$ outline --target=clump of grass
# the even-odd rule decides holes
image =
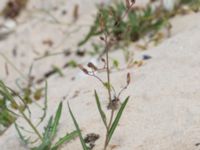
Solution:
[[[81,46],[88,42],[90,38],[103,33],[101,29],[101,25],[99,23],[99,18],[100,14],[104,14],[103,21],[104,19],[106,30],[110,32],[112,36],[112,37],[115,41],[115,44],[117,44],[121,41],[125,42],[125,44],[132,42],[138,41],[139,39],[143,38],[148,35],[152,37],[154,37],[163,27],[167,27],[168,25],[168,21],[166,17],[167,16],[163,14],[161,10],[157,13],[156,14],[148,4],[145,8],[132,8],[127,16],[127,19],[120,22],[118,26],[112,27],[113,23],[117,22],[121,15],[122,16],[126,11],[126,6],[124,3],[120,2],[113,6],[106,7],[108,6],[99,7],[99,13],[98,13],[94,24],[91,28],[89,33],[86,36],[79,44],[79,46]]]
[[[106,55],[105,59],[101,57],[101,61],[105,64],[102,68],[100,68],[96,66],[92,63],[88,63],[88,67],[90,68],[90,71],[82,66],[82,65],[79,66],[82,71],[86,74],[95,78],[100,82],[107,91],[108,95],[108,99],[107,110],[110,111],[110,116],[107,116],[104,110],[101,105],[101,102],[98,95],[97,91],[94,92],[97,106],[100,115],[103,123],[106,129],[104,147],[103,145],[103,150],[106,150],[115,131],[117,127],[121,117],[128,102],[129,98],[129,95],[122,103],[120,97],[123,91],[127,88],[130,83],[131,77],[130,78],[130,73],[127,74],[127,82],[125,86],[117,93],[114,87],[111,82],[111,76],[110,78],[111,73],[111,69],[109,61],[109,51],[111,48],[113,44],[113,35],[111,30],[108,30],[107,23],[106,25],[105,18],[109,16],[108,15],[107,13],[102,12],[99,17],[99,23],[101,30],[102,33],[103,31],[103,36],[100,36],[100,39],[104,42],[104,46]],[[135,2],[134,0],[130,1],[126,0],[126,12],[116,19],[115,18],[115,22],[111,22],[113,26],[113,28],[120,26],[121,22],[123,22],[124,17],[127,15],[132,8]],[[75,118],[69,105],[68,105],[71,116],[78,132],[79,132],[79,136],[82,146],[84,150],[88,150],[89,149],[86,144],[81,133],[78,123]],[[105,81],[95,74],[102,70],[106,70],[107,80]],[[115,66],[119,64],[115,62]]]
[[[155,8],[150,7],[155,1],[151,1],[144,7],[135,7],[130,10],[125,20],[120,21],[119,25],[113,28],[113,23],[117,22],[124,13],[126,13],[126,4],[119,2],[114,5],[110,6],[102,6],[102,5],[98,7],[99,10],[95,20],[88,33],[83,40],[79,42],[78,46],[82,46],[86,43],[93,37],[98,36],[105,33],[101,30],[101,25],[99,21],[101,14],[104,14],[103,20],[105,24],[105,30],[110,33],[115,42],[113,44],[117,46],[121,46],[123,47],[133,42],[136,42],[144,38],[145,45],[140,48],[146,49],[149,43],[153,42],[154,44],[158,44],[163,38],[170,35],[171,24],[170,23],[170,18],[175,16],[179,14],[185,14],[191,11],[195,11],[195,12],[199,11],[200,5],[200,0],[181,0],[179,4],[171,11],[167,11],[162,4]],[[96,47],[101,47],[93,43],[92,45],[96,51]],[[185,10],[184,6],[188,6],[189,7]],[[163,32],[165,28],[167,32]]]
[[[45,91],[45,99],[43,111],[43,114],[40,119],[36,126],[31,119],[31,111],[28,106],[21,97],[17,97],[21,100],[22,104],[19,104],[19,102],[15,100],[12,94],[13,94],[13,90],[6,86],[3,82],[4,81],[0,81],[0,96],[4,98],[4,102],[9,102],[14,104],[16,109],[14,112],[11,108],[4,106],[8,113],[9,112],[14,116],[18,117],[22,117],[28,124],[31,128],[32,131],[28,131],[28,130],[21,126],[19,126],[15,121],[15,127],[18,134],[23,143],[31,149],[34,150],[57,150],[63,143],[68,142],[75,138],[76,137],[78,132],[76,131],[70,132],[72,133],[67,134],[54,143],[54,139],[56,135],[58,128],[58,126],[62,112],[62,109],[63,105],[61,101],[57,109],[55,116],[51,116],[46,127],[44,128],[44,132],[42,133],[38,130],[38,126],[43,122],[46,117],[47,105],[47,84],[46,82]],[[33,141],[31,141],[31,137],[25,137],[22,132],[23,129],[23,132],[34,133],[37,137],[38,138]],[[40,141],[40,143],[38,146],[34,147],[31,145],[38,141]],[[28,115],[24,112],[24,108],[28,110],[29,115]]]
[[[5,60],[6,64],[9,64],[12,68],[13,69],[19,74],[21,78],[20,79],[16,79],[16,85],[19,89],[20,90],[16,91],[9,89],[12,91],[11,94],[13,98],[17,98],[23,101],[23,105],[19,105],[22,110],[26,109],[26,105],[31,103],[35,103],[36,101],[40,100],[43,95],[44,88],[37,88],[33,86],[34,77],[32,76],[31,75],[32,66],[30,67],[30,71],[28,75],[23,74],[13,63],[13,62],[6,57],[3,53],[0,53],[0,56]],[[5,126],[5,131],[15,120],[16,118],[17,117],[8,111],[9,106],[10,108],[15,110],[19,108],[18,107],[14,101],[10,101],[9,103],[5,97],[1,97],[3,98],[0,98],[1,103],[0,104],[0,126],[1,124],[4,128]],[[6,65],[5,68],[8,76],[9,74],[9,70],[8,65]],[[23,87],[21,86],[22,84],[23,86]],[[21,81],[23,82],[18,82]]]
[[[15,121],[16,117],[11,114],[8,110],[7,103],[6,105],[6,101],[3,97],[2,100],[0,97],[0,113],[1,111],[0,120],[0,125],[1,125],[6,128],[8,127]],[[0,135],[1,133],[2,132],[4,131],[0,131]]]

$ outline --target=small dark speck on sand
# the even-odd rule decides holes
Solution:
[[[143,55],[143,60],[148,60],[152,58],[150,55]]]
[[[200,143],[196,143],[195,146],[200,146]]]

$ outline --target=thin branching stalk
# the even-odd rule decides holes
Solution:
[[[109,133],[109,131],[111,127],[114,116],[115,111],[113,110],[112,109],[109,123],[107,127],[108,130],[106,132],[106,137],[104,145],[104,150],[106,150],[109,143],[108,139],[109,141],[108,137]]]
[[[20,114],[21,113],[23,117],[31,127],[37,135],[40,140],[42,141],[43,139],[41,135],[37,129],[33,124],[30,119],[26,116],[24,112],[20,110]]]
[[[109,37],[105,36],[105,42],[106,58],[106,63],[107,61],[106,66],[107,64],[106,68],[107,80],[108,85],[107,89],[109,98],[109,102],[110,104],[112,100],[111,95],[111,90],[110,86],[111,87],[110,77],[110,73],[109,58],[109,44],[107,40],[109,39],[107,38]],[[114,112],[112,109],[111,116],[109,122],[108,126],[107,124],[106,137],[104,145],[104,150],[106,150],[106,149],[108,145],[108,135],[110,127],[111,124],[113,119]],[[106,33],[105,35],[107,35]]]

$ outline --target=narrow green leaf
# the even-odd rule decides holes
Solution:
[[[108,138],[108,143],[110,141],[115,130],[118,124],[122,114],[127,103],[129,99],[129,98],[128,96],[121,106],[119,111],[118,112],[116,117],[109,131]]]
[[[31,150],[51,150],[50,145],[49,143],[43,142],[42,144],[37,147],[31,148]]]
[[[7,88],[3,82],[3,81],[0,80],[0,86],[1,90],[0,88],[0,93],[10,101],[13,102],[14,100],[12,96]]]
[[[85,143],[81,132],[78,124],[71,110],[69,103],[68,104],[68,108],[73,121],[79,136],[80,141],[82,145],[83,150],[89,150]]]
[[[102,33],[97,31],[99,27],[99,18],[97,17],[95,21],[95,24],[92,26],[91,26],[90,30],[83,40],[78,43],[78,46],[81,46],[88,42],[91,37],[101,34],[99,33]]]
[[[38,146],[34,148],[31,149],[33,150],[49,150],[49,149],[51,146],[51,142],[52,138],[51,140],[52,131],[53,117],[50,117],[50,118],[46,127],[45,126],[45,130],[43,134],[43,138],[42,143]]]
[[[51,136],[52,140],[53,138],[56,134],[57,129],[61,115],[62,111],[62,102],[60,102],[59,106],[56,112],[56,117],[55,115],[54,121],[52,127],[52,131]]]
[[[106,128],[107,128],[107,125],[106,116],[103,110],[102,109],[100,101],[97,93],[95,89],[95,97],[98,109],[99,112],[101,116],[103,122]]]
[[[17,116],[15,117],[20,117],[20,115],[19,115],[13,111],[8,108],[9,107],[5,107],[5,109],[13,115]]]
[[[78,132],[76,131],[74,131],[70,133],[65,135],[65,136],[59,139],[51,149],[52,150],[57,150],[59,147],[60,146],[64,143],[67,142],[71,141],[73,139],[78,136]]]
[[[50,117],[50,118],[46,127],[45,126],[45,130],[43,136],[43,141],[48,139],[49,140],[50,139],[50,135],[52,135],[52,127],[53,121],[53,117]]]

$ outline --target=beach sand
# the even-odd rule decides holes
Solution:
[[[200,13],[192,13],[185,16],[177,16],[171,20],[173,26],[172,31],[172,36],[155,47],[152,47],[145,51],[137,52],[136,57],[140,58],[144,55],[150,55],[152,59],[146,60],[143,66],[126,69],[122,71],[113,72],[111,81],[118,91],[126,82],[126,74],[130,71],[132,80],[130,85],[126,91],[122,94],[122,101],[129,95],[130,99],[117,129],[109,146],[109,150],[115,147],[113,150],[197,150],[200,148],[196,144],[200,142],[200,66]],[[46,0],[42,1],[36,0],[31,0],[27,8],[17,20],[15,30],[6,37],[8,38],[0,40],[0,52],[12,61],[17,68],[26,76],[33,61],[47,51],[55,53],[68,49],[76,50],[77,44],[84,36],[88,31],[96,11],[95,3],[100,1],[80,0],[69,0],[65,2],[64,0]],[[58,138],[75,129],[67,107],[68,101],[84,135],[88,133],[96,133],[100,135],[100,139],[96,143],[95,150],[101,150],[104,142],[105,132],[104,126],[97,110],[94,95],[94,89],[98,91],[104,109],[107,105],[107,93],[99,82],[91,77],[83,75],[79,69],[72,69],[68,68],[63,71],[65,76],[61,78],[58,74],[48,78],[48,117],[54,114],[60,101],[63,100],[64,107],[57,136]],[[80,59],[73,55],[68,57],[62,55],[58,55],[43,59],[34,63],[32,74],[37,79],[41,78],[44,74],[52,68],[52,65],[62,66],[68,61],[74,59],[82,63],[86,63],[92,59],[88,56]],[[27,148],[23,146],[13,124],[0,138],[1,150],[26,150]],[[5,60],[0,57],[0,69],[1,67],[0,79],[6,82],[11,87],[16,88],[15,80],[22,76],[8,64],[9,68],[9,76],[4,70]],[[71,142],[63,145],[61,149],[66,150],[82,150],[81,145],[78,138]],[[60,22],[58,23],[47,14],[43,12],[35,11],[32,13],[27,13],[31,10],[44,8],[48,9],[53,8],[50,13],[54,14]],[[73,25],[72,12],[75,4],[79,4],[80,10],[80,15],[78,20]],[[31,104],[32,116],[35,121],[41,116],[41,112],[35,104]],[[118,58],[121,65],[124,65],[124,58],[122,52],[110,52],[111,57]],[[49,39],[53,41],[53,46],[44,45],[43,41]],[[28,128],[28,127],[20,117],[17,122],[22,124]],[[17,56],[13,55],[13,49],[17,49]],[[68,14],[62,15],[61,10],[66,10]],[[47,120],[40,127],[41,132]],[[43,99],[38,103],[43,104]],[[135,47],[129,47],[134,51]],[[104,77],[105,73],[99,74]],[[75,77],[75,81],[71,79]],[[41,86],[45,86],[43,82]]]

